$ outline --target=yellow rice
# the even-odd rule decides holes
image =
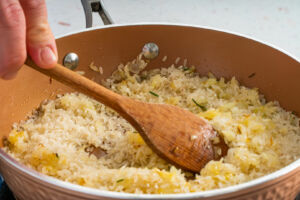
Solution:
[[[187,67],[183,66],[158,69],[137,74],[131,72],[135,66],[147,66],[142,60],[138,59],[126,65],[121,65],[111,78],[106,81],[105,85],[117,93],[147,102],[171,104],[187,109],[200,117],[206,118],[224,138],[230,148],[227,155],[219,161],[211,161],[196,175],[181,170],[167,163],[156,155],[144,142],[138,133],[128,123],[112,110],[84,95],[76,93],[66,94],[55,99],[43,103],[37,111],[27,120],[15,125],[9,137],[5,150],[22,163],[44,174],[66,181],[84,186],[113,191],[133,193],[163,194],[170,193],[182,193],[202,191],[225,187],[245,182],[275,171],[287,165],[300,157],[300,137],[299,118],[293,114],[281,108],[277,102],[266,102],[256,89],[250,89],[240,85],[234,77],[228,81],[217,79],[210,74],[206,77],[200,77],[194,71],[194,67]],[[100,159],[86,150],[90,148],[101,148],[103,152]],[[196,105],[194,99],[201,107]]]

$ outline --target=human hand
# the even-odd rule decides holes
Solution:
[[[37,65],[43,68],[52,68],[57,62],[57,51],[55,41],[47,19],[47,12],[45,0],[0,0],[0,78],[7,79],[11,79],[15,77],[18,71],[24,63],[28,53],[29,55]]]

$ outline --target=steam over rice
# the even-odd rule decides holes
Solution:
[[[5,150],[22,163],[40,172],[59,179],[84,186],[106,190],[133,193],[182,193],[208,190],[225,187],[245,182],[270,173],[287,165],[300,157],[300,137],[299,118],[293,114],[282,109],[277,102],[266,102],[256,89],[250,89],[239,85],[235,78],[226,82],[223,78],[217,80],[211,73],[206,77],[200,77],[194,71],[194,67],[170,67],[139,73],[146,65],[140,58],[124,66],[120,66],[110,79],[106,81],[105,85],[117,93],[147,102],[171,104],[187,109],[195,114],[208,120],[224,139],[230,148],[227,155],[219,161],[211,161],[196,175],[180,170],[161,159],[146,145],[138,133],[123,119],[111,109],[82,94],[74,93],[67,94],[46,102],[27,120],[15,125],[8,139]]]

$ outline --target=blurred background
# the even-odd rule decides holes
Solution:
[[[113,0],[102,0],[104,7],[112,18],[113,22],[119,24],[128,23],[151,22],[165,22],[191,24],[206,26],[233,31],[254,37],[277,46],[300,58],[300,0],[195,0]],[[48,8],[50,24],[55,35],[59,35],[85,28],[85,19],[83,9],[81,4],[81,0],[46,0]],[[98,13],[94,13],[94,26],[103,25]]]

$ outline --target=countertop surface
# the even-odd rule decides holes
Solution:
[[[250,1],[246,0],[188,0],[184,1],[178,0],[121,0],[115,1],[103,0],[104,6],[114,22],[118,24],[144,22],[166,22],[190,24],[212,27],[231,31],[244,34],[269,43],[285,50],[296,57],[300,59],[300,0],[254,0]],[[83,10],[80,0],[46,0],[48,8],[49,20],[53,31],[56,36],[64,34],[73,31],[80,30],[85,28],[85,19]],[[104,26],[98,14],[94,13],[94,26]]]

